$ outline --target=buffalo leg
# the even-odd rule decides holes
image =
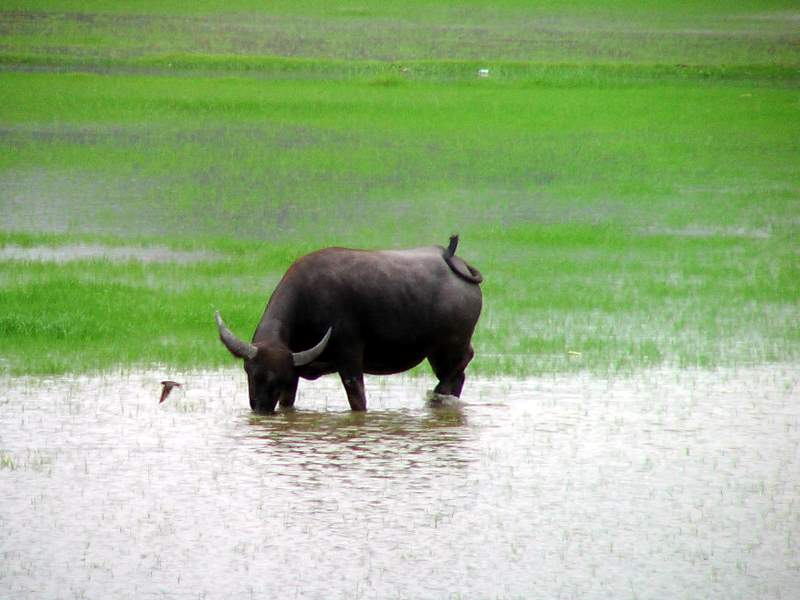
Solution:
[[[340,362],[339,374],[347,395],[347,397],[352,411],[366,411],[366,398],[363,380],[363,345],[355,344],[350,347],[342,350],[341,354],[342,358]]]
[[[433,392],[437,394],[460,397],[465,379],[464,371],[475,354],[470,344],[466,349],[459,352],[450,349],[434,354],[429,357],[429,362],[439,382]]]
[[[295,402],[298,384],[298,379],[299,378],[295,377],[291,385],[283,394],[280,398],[279,403],[282,408],[289,408],[293,407]]]
[[[363,373],[354,371],[346,371],[342,370],[339,374],[347,395],[351,410],[356,411],[366,411],[366,398],[363,380]]]

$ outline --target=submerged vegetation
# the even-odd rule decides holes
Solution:
[[[460,253],[484,272],[485,311],[476,333],[474,372],[526,374],[586,369],[604,371],[665,364],[710,366],[795,361],[800,357],[800,19],[791,2],[748,2],[726,10],[711,2],[665,2],[658,10],[619,0],[599,10],[591,3],[497,3],[491,11],[476,4],[412,3],[401,11],[379,2],[332,8],[326,3],[216,3],[208,0],[189,14],[182,3],[8,2],[0,13],[0,246],[20,248],[85,244],[200,251],[197,261],[85,256],[77,260],[31,260],[0,249],[0,369],[13,374],[81,371],[155,362],[187,367],[228,363],[229,357],[216,339],[212,314],[217,307],[242,337],[251,332],[274,284],[295,257],[320,246],[397,247],[446,242],[450,232],[461,233]]]

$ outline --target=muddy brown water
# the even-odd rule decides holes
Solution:
[[[425,400],[432,381],[401,376],[368,380],[370,413],[352,415],[336,378],[301,385],[298,410],[260,418],[248,412],[243,374],[238,370],[188,373],[144,372],[102,377],[4,378],[0,407],[0,598],[792,598],[800,588],[800,383],[796,364],[714,371],[651,371],[631,377],[564,376],[522,380],[469,379],[462,402],[441,405]],[[185,386],[159,406],[159,380],[170,376]]]

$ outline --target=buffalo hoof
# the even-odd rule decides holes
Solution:
[[[439,407],[460,407],[465,405],[457,396],[446,394],[440,394],[430,389],[426,394],[425,400],[430,406]]]

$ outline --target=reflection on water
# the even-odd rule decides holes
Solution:
[[[293,479],[302,472],[304,484],[322,483],[333,472],[339,483],[369,486],[374,485],[373,479],[391,479],[396,486],[401,479],[409,487],[430,485],[432,479],[448,474],[474,460],[469,445],[465,443],[469,435],[462,409],[434,407],[415,411],[404,409],[371,411],[367,413],[338,413],[307,411],[292,411],[273,416],[245,416],[248,425],[235,433],[237,443],[243,443],[256,451],[269,455],[270,462],[278,465],[274,476]]]
[[[789,598],[800,586],[800,395],[795,365],[711,372],[664,371],[611,380],[579,376],[525,380],[468,381],[462,403],[432,403],[424,399],[433,382],[399,377],[369,380],[370,413],[352,415],[336,378],[327,378],[302,386],[297,409],[263,417],[250,414],[240,371],[170,374],[186,386],[159,407],[159,382],[167,373],[140,373],[106,378],[4,379],[0,409],[0,597],[29,598],[209,598],[226,597],[369,598],[617,598]]]

